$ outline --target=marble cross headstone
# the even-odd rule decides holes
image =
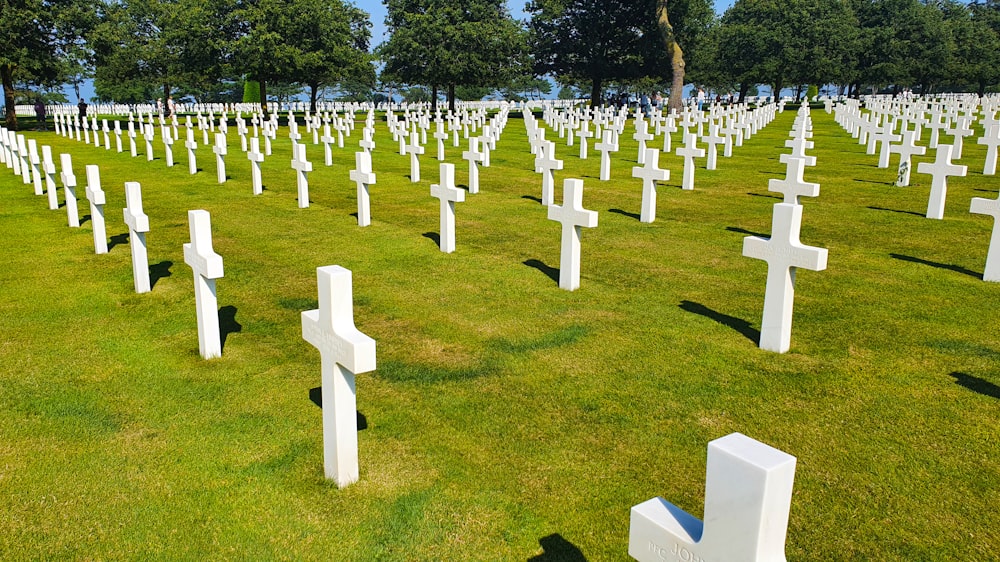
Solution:
[[[47,145],[43,145],[42,150],[43,170],[46,177],[46,186],[48,198],[48,206],[50,210],[58,210],[58,191],[57,184],[55,180],[56,172],[56,167],[52,157],[51,147]]]
[[[983,276],[983,281],[1000,282],[1000,194],[997,199],[972,198],[970,212],[976,214],[989,215],[994,218],[994,223],[990,243],[988,249],[985,268]]]
[[[250,149],[247,153],[247,159],[251,162],[252,174],[252,187],[254,195],[260,195],[263,189],[261,171],[261,164],[264,160],[264,155],[260,152],[259,141],[259,137],[252,137],[250,140]]]
[[[542,174],[542,190],[541,194],[542,204],[547,206],[554,204],[554,171],[563,169],[563,161],[555,158],[555,143],[551,141],[541,141],[542,148],[540,156],[535,159],[535,169]]]
[[[450,163],[441,163],[440,168],[440,184],[431,184],[430,191],[431,196],[440,199],[440,223],[439,246],[441,251],[445,253],[451,253],[455,251],[456,244],[455,203],[465,201],[465,191],[456,187],[454,177],[454,165]]]
[[[772,232],[769,239],[754,236],[744,237],[743,256],[764,260],[768,263],[768,270],[759,348],[780,353],[788,351],[790,344],[796,270],[800,267],[815,271],[826,270],[828,250],[801,244],[799,240],[803,206],[779,202],[773,207]]]
[[[411,182],[415,183],[420,181],[420,172],[419,155],[423,154],[425,150],[423,146],[420,145],[418,133],[414,132],[410,134],[410,142],[406,147],[406,152],[410,154],[411,158]]]
[[[637,160],[638,164],[643,165],[645,164],[646,151],[646,142],[653,140],[654,136],[648,132],[648,123],[641,118],[635,121],[635,125],[636,131],[633,135],[633,139],[639,143]]]
[[[786,534],[793,489],[796,458],[739,433],[733,433],[708,443],[704,516],[701,521],[658,496],[631,509],[629,540],[629,555],[641,562],[784,562]]]
[[[96,254],[106,254],[108,250],[105,221],[104,212],[104,206],[106,203],[106,197],[101,185],[99,169],[98,165],[89,165],[85,166],[87,180],[86,197],[90,203],[91,215],[91,223],[93,227],[93,232],[95,251]]]
[[[324,162],[325,166],[333,166],[332,146],[331,146],[335,139],[331,134],[329,123],[323,125],[324,131],[321,140],[324,146]]]
[[[572,291],[580,287],[581,247],[581,227],[593,228],[598,225],[598,212],[584,209],[582,204],[583,190],[584,185],[582,180],[576,179],[565,179],[562,206],[549,205],[547,215],[548,219],[560,222],[562,226],[559,285],[564,290]]]
[[[173,149],[174,139],[169,127],[163,127],[161,130],[161,135],[165,150],[165,158],[167,167],[173,167],[174,163],[173,154]]]
[[[154,161],[153,148],[153,141],[155,134],[154,125],[150,123],[150,124],[145,125],[145,130],[144,137],[146,144],[146,151],[147,161]]]
[[[602,141],[595,144],[595,149],[601,152],[601,160],[600,175],[599,180],[606,181],[610,180],[610,154],[617,149],[613,141],[613,132],[610,130],[604,130]]]
[[[699,158],[704,157],[706,153],[704,149],[697,148],[697,135],[689,132],[686,136],[686,146],[676,148],[676,154],[683,157],[684,163],[682,185],[682,190],[694,190],[695,167],[694,158]]]
[[[376,183],[376,175],[372,172],[371,157],[367,151],[363,150],[355,153],[356,169],[349,172],[350,179],[356,183],[357,190],[358,212],[358,224],[362,227],[371,225],[370,206],[370,199],[369,186]]]
[[[126,194],[126,207],[123,211],[125,224],[129,227],[129,242],[131,249],[133,268],[134,287],[137,293],[145,293],[151,290],[149,275],[148,258],[146,242],[146,233],[150,230],[148,216],[143,212],[141,188],[139,182],[125,182]]]
[[[670,171],[658,168],[659,150],[648,148],[643,167],[633,167],[632,176],[643,180],[643,185],[640,222],[651,223],[655,221],[656,209],[656,181],[669,181]]]
[[[218,183],[225,183],[227,178],[226,174],[225,157],[228,151],[226,134],[220,132],[215,134],[216,142],[212,150],[216,154],[217,174]]]
[[[72,167],[72,160],[70,154],[60,154],[62,172],[61,177],[64,189],[68,222],[69,227],[75,228],[80,226],[76,194],[75,189],[77,185],[77,180]]]
[[[325,476],[335,481],[341,488],[357,481],[359,477],[355,375],[376,370],[376,342],[354,326],[351,272],[339,265],[317,268],[319,308],[302,312],[301,320],[303,338],[320,351],[322,370],[322,406]]]
[[[183,245],[185,263],[193,269],[199,344],[199,352],[204,359],[220,357],[222,352],[215,280],[224,276],[222,257],[213,250],[210,213],[203,210],[192,210],[188,213],[191,242]]]
[[[996,124],[987,128],[983,136],[977,139],[977,144],[988,146],[984,164],[983,175],[995,175],[998,152],[998,146],[1000,146],[1000,124]]]
[[[479,137],[469,137],[469,150],[462,153],[462,158],[469,162],[469,181],[468,190],[470,194],[477,194],[479,191],[479,163],[483,161],[484,155],[479,149]]]
[[[187,137],[184,145],[187,149],[189,172],[192,175],[197,173],[198,169],[197,170],[196,152],[198,145],[194,137],[194,131],[191,127],[187,127],[186,133]]]
[[[28,148],[28,161],[30,166],[35,195],[44,195],[44,186],[42,178],[42,174],[41,159],[38,150],[37,140],[33,139],[28,139],[27,150]]]
[[[890,152],[900,153],[900,161],[898,169],[896,185],[900,187],[909,186],[910,181],[912,156],[925,154],[926,148],[915,144],[915,137],[916,133],[912,130],[904,130],[902,134],[902,144],[890,146]]]
[[[967,172],[967,166],[954,164],[951,162],[953,146],[939,143],[936,152],[935,162],[922,162],[918,164],[917,169],[918,173],[928,174],[932,176],[932,180],[926,217],[933,219],[943,219],[947,193],[947,177],[952,175],[961,177],[965,177]]]
[[[309,194],[308,173],[312,171],[312,163],[306,160],[305,148],[306,144],[293,144],[294,156],[290,166],[296,171],[297,184],[298,204],[298,208],[309,208]]]
[[[784,194],[784,203],[799,205],[801,196],[814,197],[819,195],[820,184],[804,182],[803,176],[806,162],[803,158],[789,157],[786,161],[786,176],[784,180],[774,179],[769,179],[768,191]]]

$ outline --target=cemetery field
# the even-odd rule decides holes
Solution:
[[[433,137],[421,159],[422,182],[410,183],[410,156],[401,156],[382,120],[376,126],[370,227],[357,227],[355,185],[349,179],[362,123],[326,168],[322,150],[300,124],[311,163],[309,209],[299,209],[286,127],[263,166],[264,194],[251,193],[250,165],[231,129],[226,184],[218,184],[211,147],[198,148],[199,174],[189,176],[183,140],[174,145],[175,167],[167,168],[159,139],[152,162],[115,153],[47,133],[24,134],[73,157],[81,215],[89,215],[84,165],[100,165],[111,253],[95,256],[90,220],[70,230],[63,207],[56,211],[0,164],[0,231],[5,239],[0,282],[0,559],[627,560],[630,507],[657,495],[702,518],[706,446],[712,440],[737,431],[798,457],[786,547],[789,561],[1000,559],[1000,284],[981,280],[993,220],[968,213],[972,197],[996,198],[1000,177],[981,175],[985,148],[967,140],[962,160],[969,176],[950,178],[945,220],[925,219],[930,176],[914,173],[909,187],[895,187],[895,161],[887,171],[822,110],[813,110],[816,165],[804,177],[821,185],[819,198],[803,198],[802,243],[830,249],[828,270],[798,272],[791,351],[780,355],[757,349],[767,264],[741,255],[745,235],[769,235],[775,194],[767,191],[768,179],[785,177],[780,160],[795,111],[782,115],[708,172],[699,158],[694,191],[681,191],[681,158],[663,153],[659,162],[672,176],[659,190],[656,223],[639,223],[641,182],[631,177],[637,150],[630,123],[612,162],[612,181],[598,181],[600,157],[592,145],[588,161],[550,130],[565,168],[557,173],[556,203],[561,204],[563,178],[584,179],[583,207],[600,212],[598,228],[583,229],[581,288],[571,293],[557,288],[561,225],[547,219],[522,120],[513,116],[480,176],[480,192],[456,204],[457,251],[447,255],[438,250],[439,202],[428,191],[439,176]],[[319,352],[302,338],[300,313],[317,307],[317,267],[340,264],[353,272],[355,325],[377,341],[377,371],[358,375],[360,481],[341,490],[323,477]],[[188,210],[210,211],[215,249],[224,259],[225,277],[217,281],[224,356],[208,361],[199,357],[192,275],[181,246],[189,241]],[[141,182],[153,290],[136,295],[123,211],[125,181]],[[468,165],[448,140],[446,152],[459,184],[467,183]]]

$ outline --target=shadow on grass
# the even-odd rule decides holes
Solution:
[[[638,220],[641,219],[641,215],[616,208],[608,209],[608,212],[618,214]]]
[[[894,181],[888,182],[884,182],[872,180],[863,179],[855,178],[853,181],[857,182],[874,184],[877,185],[882,185],[893,186],[895,185]]]
[[[732,329],[738,332],[756,344],[760,342],[760,331],[754,328],[748,321],[721,313],[696,302],[684,300],[678,305],[682,310],[703,316]]]
[[[422,236],[431,240],[435,243],[436,246],[440,247],[440,234],[435,232],[426,232],[422,234]]]
[[[885,208],[883,207],[869,206],[866,208],[873,210],[883,211],[896,213],[903,214],[907,214],[917,216],[922,218],[926,216],[921,213],[910,211],[901,210]]]
[[[172,261],[162,261],[158,263],[150,266],[150,278],[151,288],[154,288],[159,280],[165,278],[172,276],[170,268],[174,265]]]
[[[128,244],[129,240],[129,234],[127,233],[113,235],[109,240],[108,251],[119,245],[124,245]]]
[[[551,267],[540,261],[535,259],[530,259],[523,262],[524,265],[538,270],[546,275],[553,281],[557,283],[559,282],[559,269]]]
[[[459,189],[462,189],[468,192],[470,191],[470,187],[468,185],[464,184],[459,184],[455,186]]]
[[[986,380],[974,376],[959,372],[952,372],[949,376],[955,378],[955,384],[984,396],[1000,399],[1000,387]]]
[[[782,196],[760,193],[747,192],[746,194],[750,196],[758,197],[776,199],[781,200],[785,199]]]
[[[524,195],[520,198],[529,200],[534,201],[540,204],[542,203],[541,197],[537,197],[528,195]]]
[[[236,321],[237,308],[231,305],[220,308],[218,313],[219,317],[219,325],[220,329],[221,345],[224,351],[227,339],[230,334],[242,332],[242,325]]]
[[[322,387],[316,387],[309,390],[309,399],[322,410]],[[359,411],[356,412],[357,418],[357,427],[358,431],[366,430],[368,428],[367,419],[365,415]]]
[[[769,235],[751,231],[742,228],[730,226],[725,228],[728,231],[733,232],[764,238],[769,238]]]
[[[586,558],[580,549],[557,533],[542,538],[538,541],[543,550],[543,554],[529,558],[527,562],[586,562]]]
[[[931,266],[935,268],[947,270],[971,276],[978,279],[982,279],[982,274],[957,265],[947,264],[936,262],[915,257],[892,253],[888,254],[894,259]]]
[[[91,215],[89,214],[85,214],[87,215],[84,215],[79,218],[79,222],[81,226],[85,223],[91,220]]]
[[[984,189],[978,188],[974,188],[973,191],[986,193],[995,194],[997,193],[997,190]]]

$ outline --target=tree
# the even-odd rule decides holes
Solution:
[[[591,84],[591,106],[599,105],[604,85],[609,81],[632,80],[646,76],[672,76],[680,81],[671,98],[679,101],[685,73],[685,51],[680,48],[681,44],[696,43],[712,23],[711,4],[706,0],[634,0],[532,0],[526,8],[532,15],[529,28],[536,75],[553,74],[562,82]]]
[[[448,0],[385,0],[388,11],[386,23],[391,35],[377,52],[385,63],[382,79],[414,85],[426,85],[432,89],[431,101],[436,110],[437,90],[444,86],[448,91],[449,108],[454,110],[455,86],[500,87],[522,68],[526,51],[523,30],[511,17],[503,0],[467,0],[463,2]]]
[[[68,26],[71,22],[62,16],[69,8],[93,11],[94,7],[84,2],[75,2],[68,0],[3,0],[0,4],[0,79],[4,92],[4,102],[6,110],[6,126],[12,130],[17,130],[17,117],[15,111],[15,84],[34,84],[42,86],[54,86],[61,83],[68,66],[62,62],[75,55],[68,52],[67,45],[77,41],[64,41],[59,38],[74,32]]]
[[[226,75],[227,32],[225,25],[233,8],[232,0],[129,0],[125,2],[107,1],[103,20],[94,31],[92,39],[97,67],[95,73],[95,89],[102,98],[133,102],[146,101],[152,98],[156,90],[161,90],[163,100],[170,98],[175,88],[181,87],[191,91],[209,90]]]

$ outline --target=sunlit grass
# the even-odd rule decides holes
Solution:
[[[551,277],[558,267],[560,225],[547,220],[522,121],[514,117],[481,177],[481,192],[457,205],[457,252],[443,255],[436,246],[439,203],[428,192],[439,176],[435,158],[422,156],[422,182],[409,182],[409,160],[378,122],[371,227],[357,227],[355,187],[348,177],[360,129],[324,167],[322,146],[309,143],[311,207],[299,210],[286,128],[263,166],[265,193],[252,196],[249,165],[231,128],[226,184],[216,184],[214,156],[208,147],[198,149],[199,175],[189,176],[183,145],[175,145],[175,167],[166,169],[159,141],[154,162],[108,151],[43,133],[26,133],[74,157],[81,213],[87,216],[84,165],[99,164],[107,198],[108,236],[121,238],[125,180],[142,183],[155,285],[148,295],[133,294],[128,243],[119,241],[107,256],[94,256],[90,222],[68,230],[64,210],[52,211],[11,173],[0,169],[5,264],[0,273],[0,558],[524,560],[543,553],[555,559],[625,559],[629,507],[658,494],[701,517],[706,442],[737,430],[799,458],[787,545],[790,560],[984,560],[1000,556],[1000,468],[997,423],[1000,413],[1000,286],[980,280],[992,223],[967,211],[971,197],[995,197],[1000,179],[981,176],[984,147],[966,142],[967,178],[951,178],[945,221],[924,219],[930,177],[916,173],[904,189],[822,111],[814,111],[817,165],[805,177],[822,185],[819,198],[805,200],[802,242],[830,249],[828,270],[799,272],[791,353],[780,356],[756,349],[767,264],[741,256],[742,237],[771,230],[767,180],[785,173],[778,160],[794,114],[786,112],[713,171],[697,170],[695,192],[681,192],[681,158],[661,156],[673,177],[660,190],[656,223],[639,223],[641,184],[630,177],[637,147],[628,126],[608,182],[598,182],[599,153],[581,162],[577,148],[558,144],[557,203],[564,177],[585,179],[584,207],[600,212],[599,228],[583,231],[582,288],[565,293]],[[368,425],[360,434],[361,480],[342,491],[323,479],[320,411],[309,396],[319,382],[319,353],[302,339],[299,313],[316,305],[316,268],[334,263],[353,271],[356,325],[378,342],[378,370],[358,377],[358,406]],[[218,282],[219,305],[229,312],[223,358],[206,362],[199,358],[191,270],[182,261],[189,209],[211,211],[215,250],[224,257],[226,276]],[[448,142],[459,185],[467,182],[467,164]]]

